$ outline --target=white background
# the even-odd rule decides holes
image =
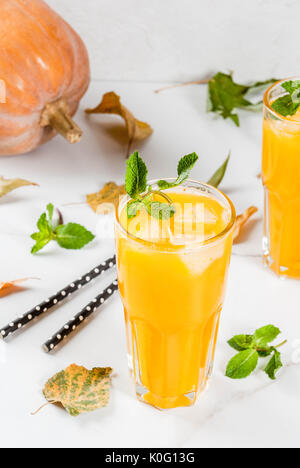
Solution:
[[[257,79],[273,76],[288,76],[296,73],[300,58],[299,40],[300,36],[299,23],[300,4],[298,0],[113,0],[49,0],[49,4],[67,19],[82,36],[88,47],[92,60],[92,78],[104,80],[169,81],[196,79],[216,70],[234,70],[242,80]]]
[[[299,61],[298,23],[300,4],[296,1],[192,1],[164,0],[156,1],[50,0],[51,4],[79,31],[87,44],[91,56],[93,81],[76,118],[84,131],[83,141],[72,147],[59,137],[27,156],[0,158],[0,174],[9,177],[23,177],[41,184],[39,188],[23,188],[0,200],[0,281],[30,276],[42,278],[27,283],[24,290],[0,299],[1,326],[10,321],[108,257],[113,251],[113,243],[97,240],[80,252],[67,252],[52,244],[38,256],[32,256],[30,235],[35,229],[35,222],[49,200],[61,207],[66,221],[80,222],[95,232],[99,220],[86,204],[65,206],[73,202],[84,202],[85,194],[98,190],[107,180],[124,181],[126,140],[123,123],[115,117],[94,116],[86,119],[83,110],[98,103],[105,92],[115,90],[136,116],[150,123],[154,129],[154,135],[140,146],[153,178],[173,175],[178,157],[195,150],[201,158],[192,176],[205,182],[222,162],[231,148],[232,158],[222,189],[233,199],[239,213],[254,203],[260,210],[234,250],[226,300],[221,323],[214,376],[209,389],[194,408],[160,412],[136,401],[126,362],[125,334],[121,302],[117,294],[91,322],[56,354],[49,356],[42,351],[41,344],[114,278],[113,272],[86,288],[75,298],[7,343],[0,342],[0,365],[1,381],[0,400],[1,428],[0,445],[7,447],[299,447],[299,403],[300,385],[299,366],[293,363],[300,336],[299,282],[281,281],[264,269],[261,258],[263,192],[257,175],[260,170],[261,146],[261,115],[241,112],[241,128],[205,112],[206,87],[183,88],[156,95],[153,91],[165,82],[197,78],[215,71],[233,69],[242,81],[297,74]],[[73,362],[89,367],[111,365],[115,371],[110,405],[106,409],[74,419],[56,407],[49,407],[34,418],[29,413],[44,402],[41,391],[48,378]],[[283,350],[284,369],[274,384],[261,371],[244,381],[230,381],[224,377],[226,363],[233,354],[226,342],[233,334],[252,331],[268,322],[279,326],[289,343]]]

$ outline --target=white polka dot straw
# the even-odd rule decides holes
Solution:
[[[50,310],[66,299],[73,293],[80,291],[80,288],[91,282],[92,280],[96,278],[102,273],[113,267],[116,263],[116,257],[114,256],[102,263],[89,272],[84,275],[79,279],[73,282],[69,285],[63,288],[56,294],[42,302],[26,313],[19,317],[0,329],[0,338],[5,339],[12,334],[20,330],[39,317],[46,314]],[[92,303],[91,310],[94,305]]]
[[[44,342],[43,349],[47,352],[51,352],[69,336],[94,313],[98,310],[100,306],[106,302],[118,289],[118,283],[116,279],[111,285],[110,285],[100,294],[87,305],[76,315],[50,338],[45,344]]]

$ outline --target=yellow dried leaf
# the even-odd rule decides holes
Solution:
[[[118,186],[115,182],[108,182],[99,192],[87,195],[86,198],[87,202],[94,211],[98,214],[107,214],[111,212],[118,206],[120,197],[126,194],[125,185]]]
[[[104,94],[103,98],[101,102],[96,108],[92,109],[86,109],[86,113],[91,114],[113,114],[118,115],[123,118],[126,124],[127,132],[129,141],[128,144],[128,152],[127,156],[129,156],[131,146],[134,141],[140,141],[145,139],[150,136],[154,132],[150,125],[144,122],[137,120],[133,115],[126,107],[122,105],[120,98],[117,94],[113,92],[108,93]]]
[[[0,176],[0,198],[10,192],[18,188],[25,186],[38,186],[38,184],[22,179],[16,178],[18,179],[5,179],[4,177]]]
[[[251,206],[242,214],[238,216],[237,217],[234,235],[234,241],[235,243],[238,239],[241,233],[242,228],[253,215],[257,212],[258,212],[258,208],[253,206]]]
[[[72,416],[77,416],[83,413],[93,411],[99,408],[107,406],[109,402],[111,378],[112,369],[110,367],[102,368],[95,368],[90,371],[83,367],[73,364],[65,370],[58,373],[47,382],[44,388],[43,393],[46,399],[50,403],[61,403],[68,413]]]

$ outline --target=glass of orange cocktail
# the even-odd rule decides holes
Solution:
[[[300,208],[300,112],[297,108],[296,102],[292,100],[294,94],[289,95],[286,90],[290,88],[291,83],[296,89],[298,81],[285,80],[275,84],[266,92],[264,100],[263,145],[263,160],[262,164],[263,182],[265,189],[265,216],[264,239],[264,257],[266,263],[277,275],[300,279],[300,222],[299,218]],[[285,100],[287,105],[283,107],[283,114],[292,113],[293,115],[281,115],[276,110],[275,102],[285,104]]]
[[[216,188],[187,179],[181,186],[164,191],[176,208],[176,214],[169,220],[158,220],[150,216],[145,209],[132,219],[128,219],[126,212],[130,197],[123,199],[118,209],[116,223],[117,262],[119,286],[125,312],[129,366],[135,381],[137,395],[139,399],[161,409],[188,406],[194,403],[198,394],[204,390],[212,371],[220,316],[224,298],[228,268],[230,261],[235,220],[235,210],[229,199]],[[150,181],[151,188],[155,194],[156,184]]]

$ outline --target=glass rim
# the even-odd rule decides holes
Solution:
[[[274,83],[266,90],[264,95],[263,102],[264,107],[278,119],[284,121],[291,122],[294,124],[299,124],[300,126],[300,120],[292,120],[288,118],[290,116],[284,116],[276,112],[271,106],[270,99],[270,95],[273,90],[284,83],[288,81],[291,81],[300,80],[300,76],[296,77],[292,77],[279,80]]]
[[[212,191],[222,197],[227,204],[230,211],[230,219],[223,231],[208,239],[203,241],[198,241],[188,242],[184,245],[180,246],[174,246],[174,249],[168,248],[167,251],[176,253],[180,248],[188,250],[195,250],[202,247],[213,244],[228,235],[235,225],[237,216],[235,207],[229,197],[219,189],[209,184],[192,179],[186,179],[185,184],[193,183],[209,191]],[[142,239],[128,232],[121,224],[119,214],[121,201],[115,209],[115,223],[124,235],[133,241],[141,245],[141,244],[149,248],[160,245],[155,241],[150,241]],[[130,196],[128,194],[121,200],[124,205],[130,200]],[[161,179],[155,179],[148,182],[149,185],[155,185]],[[175,181],[177,178],[165,178],[164,180],[171,182]],[[160,250],[164,251],[164,246],[160,244],[162,248]]]

